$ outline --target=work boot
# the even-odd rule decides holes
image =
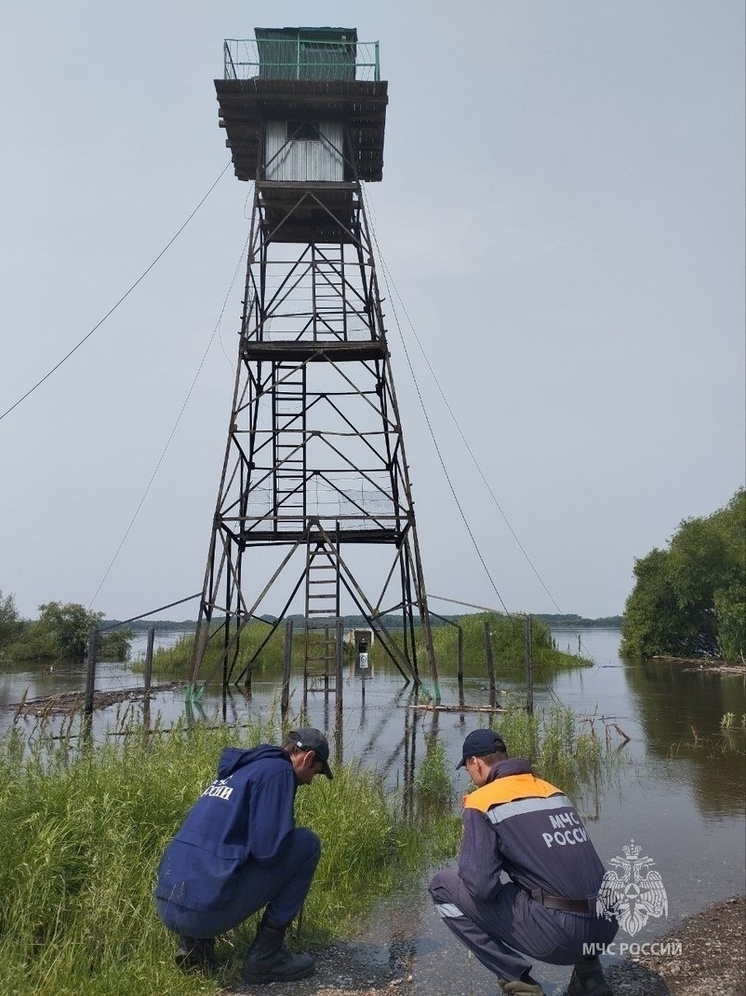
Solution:
[[[259,925],[256,936],[245,958],[241,977],[246,983],[253,984],[298,980],[312,975],[315,970],[315,962],[312,956],[305,954],[296,955],[290,952],[284,943],[287,926],[276,925],[264,917]]]
[[[509,980],[498,977],[498,982],[503,993],[510,994],[513,996],[544,996],[544,991],[540,984],[535,980],[526,972],[520,980]]]
[[[605,979],[602,967],[598,957],[584,959],[576,963],[567,989],[567,996],[611,996],[611,991]]]
[[[201,971],[207,974],[215,973],[218,969],[218,963],[214,954],[214,938],[194,938],[180,935],[175,957],[176,964],[185,971]]]

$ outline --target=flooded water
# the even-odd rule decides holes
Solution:
[[[665,932],[676,922],[712,901],[745,891],[746,804],[743,716],[746,711],[746,683],[743,675],[718,674],[659,662],[624,663],[618,656],[619,632],[590,629],[580,632],[581,652],[595,661],[595,666],[562,673],[546,684],[536,681],[535,708],[542,711],[557,700],[573,709],[615,748],[619,747],[620,764],[603,784],[586,786],[576,800],[605,865],[634,839],[654,861],[668,894],[668,919],[652,919],[634,940],[642,942]],[[425,750],[425,735],[437,732],[455,766],[465,733],[486,722],[484,714],[456,711],[428,712],[413,708],[417,697],[397,672],[379,668],[365,679],[351,672],[345,676],[342,728],[335,733],[334,695],[325,695],[322,688],[308,695],[308,722],[328,730],[337,761],[358,758],[383,773],[393,788],[411,779]],[[0,731],[13,722],[13,710],[7,706],[18,701],[83,688],[84,673],[81,667],[45,673],[11,670],[0,675]],[[238,725],[254,717],[278,712],[278,677],[254,677],[251,700],[235,692],[224,700],[219,689],[207,690],[201,704],[206,716]],[[424,887],[421,894],[401,899],[408,922],[420,925],[419,954],[451,944],[442,925],[434,921]],[[142,678],[124,665],[104,664],[98,667],[96,689],[112,690],[142,686]],[[166,726],[185,714],[184,688],[156,693],[150,709]],[[464,703],[477,706],[490,703],[485,677],[471,676],[464,681]],[[93,731],[100,737],[117,722],[115,706],[97,714]],[[457,680],[441,676],[442,704],[459,706]],[[521,702],[522,688],[498,680],[500,701]],[[578,633],[554,631],[558,648],[578,651]],[[292,683],[290,713],[297,716],[303,703],[300,678]],[[388,932],[398,904],[383,904],[380,922]],[[736,729],[723,733],[721,719],[733,713]],[[141,718],[141,703],[127,705],[129,719]],[[457,792],[466,788],[466,775],[453,772]],[[18,720],[22,727],[32,730],[36,720]]]

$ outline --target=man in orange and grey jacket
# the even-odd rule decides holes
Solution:
[[[536,777],[525,759],[511,759],[501,735],[489,729],[478,729],[466,736],[458,768],[465,767],[477,789],[464,797],[463,834],[457,868],[439,871],[430,882],[430,893],[447,926],[496,977],[503,992],[512,996],[542,996],[543,988],[531,975],[531,965],[523,955],[556,965],[574,965],[567,996],[611,996],[595,951],[612,941],[618,929],[617,922],[596,916],[596,898],[605,872],[576,808],[560,789]]]

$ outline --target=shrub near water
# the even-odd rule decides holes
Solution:
[[[4,833],[0,845],[0,993],[16,996],[129,996],[218,992],[218,982],[181,974],[173,964],[174,938],[157,920],[152,895],[157,862],[192,802],[213,777],[221,747],[237,741],[236,731],[225,728],[211,731],[199,726],[142,739],[132,736],[124,746],[103,745],[79,751],[38,741],[28,758],[15,731],[0,741],[0,803]],[[414,827],[385,793],[380,779],[353,766],[338,766],[332,783],[320,778],[298,793],[298,821],[314,828],[323,840],[322,859],[304,914],[305,940],[328,941],[330,929],[343,935],[379,893],[424,865],[431,857],[420,826]],[[252,928],[244,927],[221,943],[218,954],[231,962],[227,978],[235,977]],[[243,735],[243,746],[277,738],[276,731],[255,727]]]

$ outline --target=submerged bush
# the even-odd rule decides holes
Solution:
[[[464,672],[468,675],[485,675],[488,633],[496,673],[502,678],[522,677],[524,673],[525,643],[525,620],[523,616],[509,617],[490,612],[459,616],[458,625],[437,625],[432,628],[433,646],[438,669],[443,675],[456,673],[458,658],[458,634],[461,629]],[[232,672],[235,679],[257,653],[252,673],[277,672],[282,668],[285,636],[284,624],[273,632],[269,623],[253,619],[242,632],[240,649]],[[587,666],[592,662],[580,656],[559,651],[554,644],[549,625],[536,618],[532,618],[532,656],[537,677],[559,670]],[[184,635],[173,647],[156,649],[153,666],[158,673],[187,677],[194,647],[194,636]],[[223,630],[217,629],[206,645],[200,676],[202,680],[222,674]],[[371,668],[389,664],[389,659],[380,640],[374,640],[368,651]],[[422,639],[420,626],[415,629],[417,661],[422,676],[428,675],[428,659]],[[301,625],[296,626],[293,638],[293,661],[302,661],[305,651],[305,636]],[[343,648],[345,664],[353,663],[355,649],[346,643]],[[403,644],[404,636],[400,630],[391,630],[393,642]],[[313,632],[311,638],[319,641],[323,639],[319,632]]]
[[[464,673],[485,676],[488,634],[496,674],[503,678],[522,678],[525,671],[525,642],[526,622],[524,616],[508,617],[491,612],[460,616],[458,625],[443,626],[432,629],[435,654],[441,674],[455,674],[458,660],[458,629],[462,632]],[[557,650],[552,638],[550,627],[539,619],[531,618],[531,652],[536,676],[543,675],[559,670],[591,665],[592,661]],[[419,648],[420,660],[425,661],[424,648]]]

